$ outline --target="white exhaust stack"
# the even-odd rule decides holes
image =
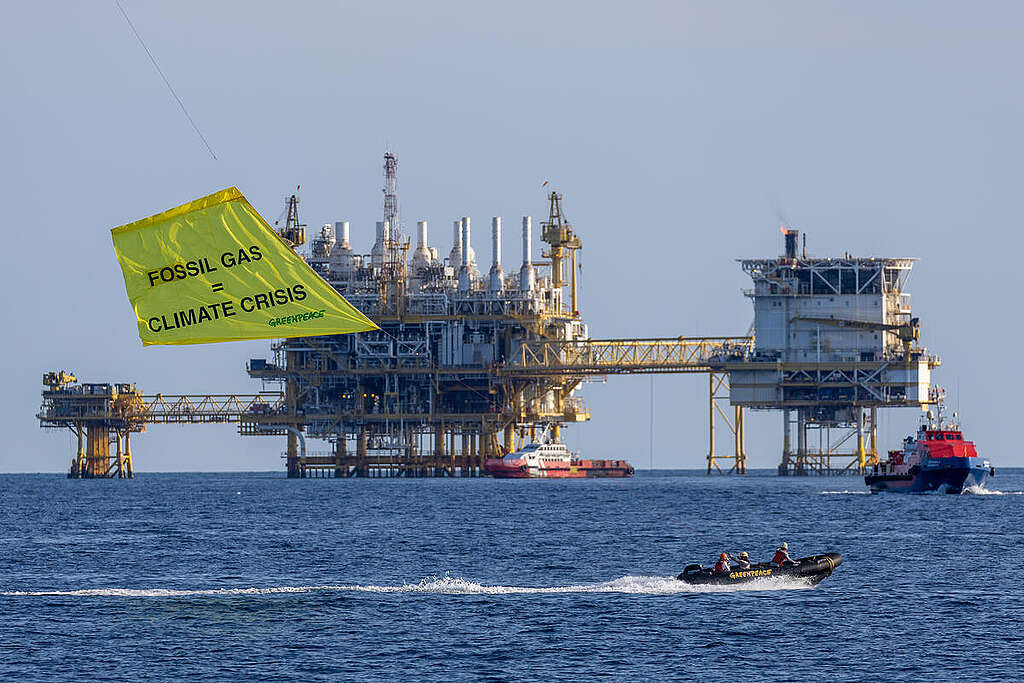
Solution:
[[[347,279],[352,273],[354,269],[354,257],[350,241],[350,225],[348,221],[339,221],[334,224],[338,241],[330,253],[329,270],[332,279],[339,280]]]
[[[376,221],[376,240],[371,250],[371,265],[376,266],[381,266],[384,261],[384,250],[387,231],[387,223],[383,221]]]
[[[501,217],[492,217],[492,266],[489,273],[490,281],[490,290],[493,292],[500,292],[503,288],[503,270],[501,264]]]
[[[350,237],[350,223],[347,221],[337,221],[335,224],[335,228],[336,238],[339,242],[337,246],[350,250],[352,249],[349,241]]]
[[[520,270],[520,289],[523,291],[533,291],[535,284],[535,272],[532,265],[531,248],[531,216],[524,216],[522,220],[522,245],[523,263]]]
[[[459,291],[469,291],[472,287],[472,275],[470,267],[470,248],[471,238],[470,234],[471,230],[470,217],[463,217],[461,222],[462,232],[461,240],[462,244],[462,265],[459,275]]]
[[[462,240],[461,221],[457,220],[453,222],[453,245],[448,258],[450,266],[455,269],[456,276],[458,275],[462,262]]]
[[[412,266],[414,273],[419,273],[433,260],[431,252],[427,244],[427,233],[428,225],[426,221],[419,221],[417,224],[417,245],[412,257]]]
[[[427,221],[419,221],[417,224],[418,235],[417,244],[417,250],[422,249],[426,250],[427,246],[427,237],[428,225]]]

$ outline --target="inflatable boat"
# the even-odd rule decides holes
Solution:
[[[767,562],[753,564],[747,569],[732,568],[730,571],[716,572],[711,568],[696,564],[687,565],[677,579],[693,585],[726,585],[741,584],[768,578],[783,578],[800,579],[812,585],[816,585],[829,576],[843,561],[841,554],[833,552],[803,558],[777,566]]]

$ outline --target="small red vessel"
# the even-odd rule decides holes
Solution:
[[[988,476],[995,473],[990,462],[980,457],[973,442],[964,440],[962,431],[955,422],[945,422],[943,401],[946,393],[942,388],[932,387],[929,398],[936,404],[937,418],[928,410],[926,421],[920,426],[916,437],[906,437],[902,451],[890,451],[888,460],[873,467],[873,471],[864,478],[873,493],[884,491],[912,493],[935,491],[958,494],[970,487],[983,487]]]
[[[631,477],[635,470],[628,462],[621,460],[598,460],[576,459],[563,443],[532,443],[502,458],[486,459],[484,466],[487,473],[497,478],[582,478],[605,477]]]

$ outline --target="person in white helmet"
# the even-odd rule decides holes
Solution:
[[[737,564],[737,569],[741,570],[745,570],[750,569],[751,565],[749,560],[749,556],[747,552],[743,550],[738,556],[732,558]]]
[[[787,562],[793,562],[793,561],[788,552],[788,542],[783,542],[777,549],[771,563],[775,566],[780,566]]]

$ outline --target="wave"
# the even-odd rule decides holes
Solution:
[[[987,489],[981,486],[969,486],[964,488],[962,494],[981,495],[1024,495],[1024,491],[1000,491]],[[818,495],[871,495],[871,490],[845,490],[828,490],[820,491]],[[915,495],[940,495],[945,492],[941,490],[931,491],[915,492]]]
[[[980,495],[1024,495],[1024,491],[1001,491],[988,489],[982,486],[974,485],[963,488],[963,494]]]
[[[69,597],[168,598],[210,596],[252,596],[297,593],[340,592],[383,593],[409,593],[455,595],[499,595],[592,593],[658,595],[693,593],[797,590],[811,588],[808,584],[798,579],[782,578],[761,579],[737,586],[693,586],[671,577],[639,576],[628,575],[603,583],[542,587],[485,585],[447,574],[441,577],[427,577],[414,584],[390,585],[359,584],[347,585],[325,585],[199,589],[153,589],[97,588],[70,590],[28,591],[2,591],[0,596],[41,597],[65,596]]]

